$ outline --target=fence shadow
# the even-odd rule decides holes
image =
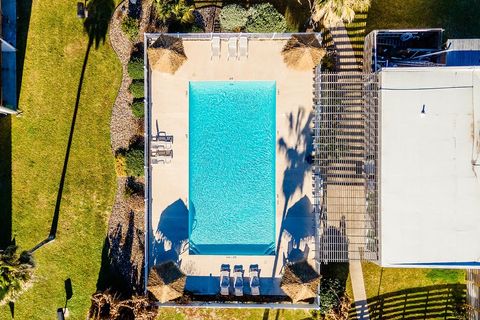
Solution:
[[[462,319],[465,314],[465,306],[466,286],[462,284],[447,284],[443,285],[436,285],[424,287],[414,288],[383,294],[370,299],[367,301],[370,314],[370,319]],[[355,308],[353,305],[350,314],[352,319],[355,315]]]

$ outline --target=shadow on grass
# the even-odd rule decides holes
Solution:
[[[135,294],[141,293],[142,287],[142,283],[138,283],[137,276],[139,271],[135,265],[131,262],[132,250],[136,233],[134,217],[134,212],[129,212],[127,231],[123,232],[124,225],[118,223],[115,229],[110,235],[105,238],[102,254],[102,260],[101,267],[97,281],[97,292],[102,292],[108,289],[117,293],[121,293],[124,298],[128,298]],[[143,274],[139,277],[143,280]]]
[[[465,285],[459,284],[447,284],[443,285],[435,285],[426,287],[414,288],[388,293],[377,296],[368,300],[370,319],[462,319],[465,314],[465,301],[466,289]],[[350,311],[350,315],[354,316],[355,310],[353,307]]]
[[[445,36],[448,38],[474,38],[480,36],[480,20],[478,16],[480,5],[480,0],[459,0],[455,1],[447,0],[406,0],[402,1],[394,0],[374,0],[368,14],[367,27],[367,32],[378,29],[428,28],[439,27],[445,29]]]
[[[109,22],[114,10],[114,5],[113,0],[90,0],[87,5],[89,16],[84,22],[85,31],[88,35],[89,39],[81,71],[72,118],[63,167],[60,179],[59,187],[50,231],[48,237],[36,245],[30,252],[36,251],[44,245],[55,239],[57,231],[63,192],[73,138],[80,101],[84,79],[90,51],[94,44],[97,50],[99,45],[105,42],[106,36],[108,29]]]
[[[23,75],[23,69],[25,57],[26,47],[29,27],[31,14],[32,0],[23,0],[17,2],[17,36],[16,45],[17,53],[16,51],[17,73],[17,100],[20,96],[22,79]]]
[[[12,243],[12,159],[11,136],[11,116],[6,116],[1,118],[0,119],[0,205],[0,249],[4,249]]]

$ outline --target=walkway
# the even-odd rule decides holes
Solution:
[[[353,74],[361,72],[361,66],[356,59],[355,53],[344,25],[339,26],[330,30],[338,56],[338,60],[337,67],[338,73]],[[363,277],[361,261],[359,256],[349,254],[349,271],[352,284],[356,312],[358,320],[370,319],[369,314]],[[356,246],[358,235],[354,233],[350,236],[348,236],[350,245]],[[347,220],[347,229],[349,228],[356,229],[361,231],[365,230],[360,226],[350,225]],[[361,252],[361,248],[348,248],[352,253]],[[349,189],[353,187],[347,184],[342,187]],[[349,203],[344,204],[349,207],[353,207]],[[362,214],[361,212],[355,212],[356,213],[353,215]],[[354,186],[356,188],[364,188],[359,186]],[[356,239],[350,239],[352,235]],[[355,99],[348,99],[355,102]],[[363,122],[358,124],[363,126]],[[347,234],[351,233],[347,230]],[[363,129],[358,131],[364,131]],[[356,208],[359,206],[353,206]]]

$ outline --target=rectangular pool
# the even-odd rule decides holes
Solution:
[[[275,206],[276,202],[275,179],[276,122],[276,81],[192,81],[189,85],[189,234],[190,254],[223,255],[270,255],[275,253]]]

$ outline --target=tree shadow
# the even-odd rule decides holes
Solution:
[[[154,265],[171,260],[178,263],[179,256],[184,245],[188,239],[189,221],[189,212],[183,200],[178,199],[167,207],[161,214],[157,229],[152,240],[152,256],[150,260]]]
[[[383,294],[367,300],[370,315],[370,319],[462,319],[465,314],[466,292],[466,286],[462,284],[447,284],[443,285],[435,285],[431,286],[407,289]],[[353,308],[349,312],[352,317],[357,311]]]
[[[11,116],[5,116],[0,118],[0,205],[0,249],[4,249],[12,243],[12,167],[11,124]]]
[[[138,279],[138,268],[132,262],[132,250],[136,231],[134,217],[135,213],[133,211],[129,213],[128,222],[128,226],[126,232],[123,231],[124,225],[119,222],[112,233],[105,238],[102,253],[102,259],[101,266],[97,282],[97,291],[104,291],[108,289],[113,290],[113,292],[121,293],[125,297],[129,297],[135,293],[141,292],[142,288],[142,284]],[[144,278],[140,276],[140,281]]]
[[[79,106],[85,74],[91,48],[94,44],[97,50],[99,45],[105,42],[106,36],[108,30],[109,22],[114,10],[114,5],[113,0],[90,0],[87,5],[89,16],[84,22],[84,27],[89,39],[80,75],[79,84],[77,90],[76,97],[68,140],[66,150],[57,196],[50,232],[47,238],[43,240],[30,250],[32,252],[36,251],[44,245],[55,239],[57,231],[60,211],[64,187],[70,154]]]
[[[286,159],[287,167],[283,172],[282,190],[285,201],[282,213],[282,225],[278,237],[277,248],[280,248],[284,229],[284,224],[287,217],[287,212],[289,204],[293,197],[298,191],[303,192],[304,185],[306,176],[311,172],[313,144],[313,139],[311,127],[311,123],[313,119],[313,112],[307,112],[305,108],[300,107],[295,116],[292,112],[288,116],[288,125],[289,131],[288,136],[279,138],[277,143],[279,151],[283,153]],[[306,206],[310,208],[309,210],[313,212],[310,201],[306,195],[304,200],[300,199],[291,213],[292,217],[295,215],[307,215],[312,213],[300,213],[300,211],[304,211]],[[279,255],[277,249],[273,271],[275,275]],[[291,230],[294,234],[301,230]],[[293,229],[292,224],[289,229]]]

